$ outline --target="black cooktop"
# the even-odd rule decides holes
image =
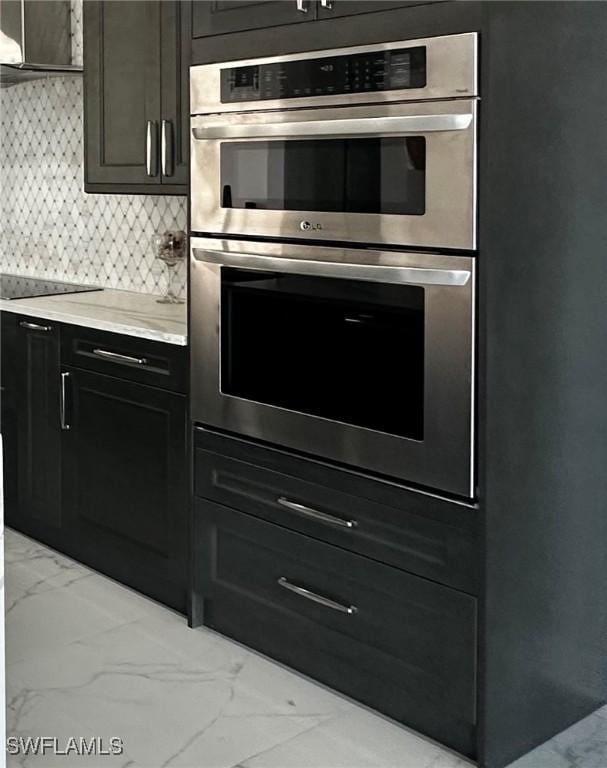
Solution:
[[[0,274],[0,299],[6,299],[10,300],[54,295],[96,291],[102,290],[101,288],[42,279],[5,274]]]

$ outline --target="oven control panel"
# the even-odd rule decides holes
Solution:
[[[293,60],[221,69],[221,103],[233,103],[332,95],[370,93],[391,90],[424,88],[426,84],[426,46],[394,49],[336,56]]]

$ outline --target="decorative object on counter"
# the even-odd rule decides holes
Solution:
[[[179,304],[184,303],[184,299],[180,298],[174,289],[175,279],[177,268],[185,260],[185,247],[186,237],[184,231],[168,231],[160,235],[154,236],[154,242],[157,258],[165,262],[168,270],[167,283],[167,292],[163,297],[158,299],[158,303],[175,304]]]

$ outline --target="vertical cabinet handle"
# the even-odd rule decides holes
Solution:
[[[161,171],[163,176],[172,176],[174,172],[174,150],[173,125],[171,121],[163,119],[161,129]]]
[[[333,9],[333,4],[332,0],[320,0],[320,4],[322,8],[329,10]]]
[[[150,121],[147,121],[146,134],[146,172],[149,177],[154,177],[158,174],[157,163],[157,126],[156,121]]]
[[[308,11],[308,0],[297,0],[297,10],[302,13],[307,13]]]
[[[60,422],[61,430],[66,431],[70,430],[70,425],[67,420],[66,397],[66,393],[67,381],[70,376],[70,372],[61,372],[60,391]]]

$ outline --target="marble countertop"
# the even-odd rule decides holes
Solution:
[[[121,290],[105,289],[100,291],[14,300],[0,300],[0,311],[3,311],[134,336],[182,346],[187,345],[187,312],[185,304],[179,305],[161,304],[157,302],[158,296]]]

